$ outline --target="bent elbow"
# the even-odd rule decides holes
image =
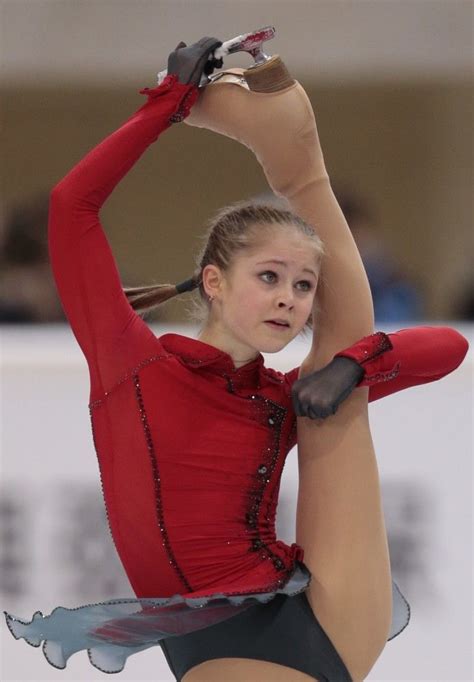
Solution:
[[[70,194],[67,187],[67,183],[62,178],[51,190],[49,195],[50,209],[59,206],[63,205],[65,201],[68,201],[68,195]]]
[[[449,365],[448,372],[454,371],[463,361],[469,348],[469,342],[461,333],[454,329],[449,327],[441,327],[442,335],[442,349],[446,356]]]

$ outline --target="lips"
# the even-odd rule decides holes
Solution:
[[[288,328],[289,326],[290,325],[286,322],[273,320],[268,320],[270,321],[266,321],[266,323],[271,324],[276,327],[284,328]]]

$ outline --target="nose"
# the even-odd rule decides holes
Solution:
[[[278,297],[277,299],[278,303],[278,307],[285,307],[292,308],[294,303],[294,291],[292,285],[288,286],[290,287],[282,288],[278,293]]]

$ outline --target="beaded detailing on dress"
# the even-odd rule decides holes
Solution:
[[[160,489],[160,476],[158,464],[152,437],[150,431],[148,420],[141,391],[139,373],[133,375],[133,380],[139,411],[151,464],[155,495],[157,521],[165,548],[169,558],[169,562],[177,573],[183,585],[189,593],[193,589],[178,564],[172,548],[164,521],[162,505],[162,497]]]
[[[91,410],[101,405],[104,401],[112,392],[129,379],[131,379],[142,368],[153,362],[170,357],[170,354],[166,353],[166,354],[157,355],[144,359],[136,366],[123,375],[111,388],[104,392],[103,397],[90,402],[89,405],[89,409]]]
[[[270,426],[270,443],[261,454],[260,463],[254,475],[254,484],[248,492],[248,504],[245,519],[251,543],[248,551],[259,552],[262,558],[270,560],[278,573],[282,571],[286,574],[288,572],[282,559],[270,549],[261,536],[262,526],[271,531],[274,527],[270,517],[262,515],[262,502],[267,486],[270,482],[279,458],[281,429],[287,413],[286,409],[273,401],[253,393],[250,397],[255,409],[255,419],[266,426]],[[295,545],[293,549],[298,552],[299,558],[303,559],[303,550]],[[276,582],[276,586],[283,584],[283,578],[279,577]]]

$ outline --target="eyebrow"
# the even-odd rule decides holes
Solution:
[[[257,263],[256,264],[256,265],[268,263],[276,263],[284,266],[287,267],[287,263],[284,261],[276,259],[272,259],[270,260],[264,261]],[[312,270],[308,268],[304,268],[303,271],[308,272],[312,274],[317,278],[317,277],[316,273]]]

